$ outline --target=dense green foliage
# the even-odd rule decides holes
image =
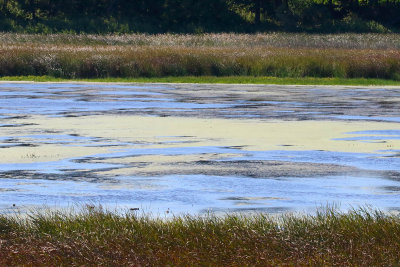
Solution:
[[[183,33],[222,32],[249,32],[278,30],[295,31],[341,32],[345,31],[360,32],[377,32],[398,31],[400,27],[400,0],[245,0],[204,0],[200,1],[190,0],[90,0],[83,1],[71,0],[0,0],[0,31],[29,32],[47,33],[51,32],[98,33],[136,33],[140,32],[153,33],[178,32]]]
[[[397,266],[400,261],[400,217],[393,215],[388,215],[381,212],[361,209],[344,214],[330,209],[309,216],[279,215],[274,217],[262,214],[254,215],[230,215],[218,217],[212,215],[200,216],[187,216],[168,218],[153,218],[130,211],[123,215],[91,207],[81,212],[67,213],[54,211],[31,213],[24,217],[8,217],[0,214],[0,266],[188,266]]]

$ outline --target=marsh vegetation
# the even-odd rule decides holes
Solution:
[[[400,80],[400,51],[398,46],[400,37],[394,34],[382,35],[367,34],[363,35],[346,34],[342,35],[263,34],[255,35],[226,34],[192,35],[110,35],[106,36],[90,35],[34,35],[2,34],[0,45],[0,76],[24,76],[28,75],[67,78],[145,77],[220,76],[252,76],[261,77],[265,76],[282,77],[374,78]]]
[[[243,216],[239,215],[231,215],[216,217],[211,214],[203,216],[157,217],[149,216],[138,211],[128,211],[122,215],[99,208],[89,207],[73,212],[50,211],[44,212],[31,212],[28,216],[12,217],[0,215],[0,265],[33,265],[37,266],[62,265],[135,265],[164,266],[168,265],[181,266],[195,265],[232,266],[253,266],[286,265],[307,266],[311,265],[350,266],[394,266],[400,261],[400,220],[398,216],[367,209],[356,209],[344,214],[332,209],[324,209],[313,215],[287,215],[271,216],[260,214]]]

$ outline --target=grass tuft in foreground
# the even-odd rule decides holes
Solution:
[[[0,266],[29,265],[61,265],[65,266],[78,265],[109,265],[113,266],[140,265],[163,266],[169,265],[180,266],[200,265],[213,266],[251,266],[282,265],[296,266],[303,265],[323,265],[392,266],[400,263],[400,217],[366,209],[353,210],[347,213],[341,213],[329,208],[312,216],[288,215],[280,215],[274,218],[264,214],[252,215],[228,215],[220,218],[212,215],[202,216],[185,216],[163,219],[129,213],[122,215],[96,208],[92,208],[76,213],[66,213],[55,211],[29,213],[28,217],[18,217],[0,216]]]

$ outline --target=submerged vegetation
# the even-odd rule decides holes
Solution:
[[[341,213],[331,209],[326,209],[314,215],[282,215],[270,216],[262,214],[242,216],[238,215],[229,215],[218,217],[212,215],[200,216],[186,216],[167,218],[156,218],[130,211],[123,215],[96,208],[90,207],[79,212],[72,213],[55,211],[41,212],[33,212],[24,217],[0,215],[0,265],[5,266],[20,265],[67,265],[140,265],[163,266],[169,265],[256,266],[277,265],[300,266],[319,265],[392,266],[400,263],[400,218],[395,215],[390,215],[367,209],[353,210],[347,213]]]
[[[89,35],[32,35],[2,34],[0,44],[0,76],[47,76],[72,79],[80,78],[135,77],[223,76],[286,77],[367,78],[400,80],[400,54],[399,45],[400,35],[390,34],[375,34],[359,35],[353,34],[331,35],[273,34],[243,35],[228,34],[186,35],[109,35],[105,36]]]

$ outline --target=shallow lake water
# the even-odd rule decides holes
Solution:
[[[208,212],[262,212],[277,213],[290,211],[310,213],[323,206],[338,205],[344,210],[366,205],[387,211],[400,211],[400,88],[312,86],[151,84],[38,83],[0,83],[0,213],[11,213],[40,208],[66,208],[78,205],[100,205],[112,209],[127,210],[135,208],[154,214],[200,214]]]

